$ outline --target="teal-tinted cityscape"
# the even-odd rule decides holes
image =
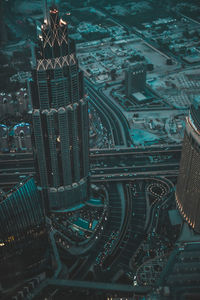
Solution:
[[[200,300],[200,3],[196,0],[126,0],[29,0],[0,0],[0,299],[7,300]]]

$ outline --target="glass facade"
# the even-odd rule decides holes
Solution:
[[[0,237],[1,243],[8,244],[8,243],[20,240],[23,236],[27,235],[29,231],[32,231],[32,229],[44,225],[45,221],[44,210],[41,204],[41,199],[36,185],[33,178],[29,178],[27,181],[17,186],[14,190],[7,194],[5,199],[0,203]]]

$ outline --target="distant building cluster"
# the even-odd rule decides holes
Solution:
[[[8,114],[11,115],[21,114],[27,111],[28,109],[28,96],[26,88],[21,88],[19,91],[14,94],[1,92],[0,95],[0,118]]]
[[[13,75],[10,79],[10,81],[17,81],[21,83],[23,83],[27,81],[30,77],[30,72],[26,72],[20,71],[22,72],[19,72]]]
[[[31,135],[30,126],[28,123],[19,123],[14,126],[10,126],[10,127],[3,124],[0,124],[0,152],[9,152],[28,151],[32,151]]]
[[[129,67],[130,65],[134,63],[143,61],[147,62],[141,52],[134,47],[137,40],[134,35],[127,36],[125,37],[123,32],[120,27],[113,26],[108,29],[112,34],[112,38],[108,37],[103,39],[79,44],[79,49],[89,47],[93,47],[88,56],[88,52],[84,52],[80,51],[79,56],[80,60],[80,64],[86,75],[95,82],[98,83],[108,82],[110,81],[122,79],[123,77],[122,71]],[[117,31],[120,34],[116,34]]]
[[[88,22],[89,23],[85,22],[81,22],[83,23],[80,23],[77,29],[78,32],[81,33],[87,33],[100,32],[104,33],[107,32],[106,28],[104,28],[98,25],[94,25]]]
[[[199,49],[199,36],[200,32],[199,29],[193,27],[192,23],[190,24],[186,18],[178,19],[167,17],[169,18],[160,18],[156,20],[151,23],[144,23],[142,24],[144,28],[141,32],[145,37],[150,38],[155,42],[157,42],[160,46],[165,48],[171,52],[176,55],[182,55],[185,62],[191,64],[196,63],[200,61]]]

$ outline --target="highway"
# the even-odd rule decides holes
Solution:
[[[147,171],[131,173],[115,174],[114,173],[108,174],[103,175],[101,174],[92,175],[90,179],[91,183],[104,182],[116,182],[129,181],[137,179],[142,178],[142,179],[150,177],[156,177],[177,178],[178,174],[178,169],[172,170],[168,167],[168,170],[166,166],[165,170],[150,171],[152,170]],[[4,187],[4,188],[8,187],[8,188],[18,183],[27,176],[31,175],[30,172],[23,172],[23,175],[18,174],[6,173],[0,174],[0,188]]]
[[[117,158],[117,159],[121,156],[130,156],[134,157],[141,156],[170,155],[175,154],[176,152],[177,156],[181,156],[181,151],[182,147],[178,145],[179,146],[175,146],[171,145],[166,148],[156,147],[136,148],[128,147],[130,148],[115,148],[107,149],[109,148],[99,149],[90,149],[90,158],[93,162],[96,157],[102,160],[103,160],[104,157],[108,157],[112,156]],[[24,153],[8,153],[0,154],[0,168],[5,167],[3,166],[7,165],[11,162],[16,164],[16,167],[19,161],[20,166],[23,162],[23,165],[28,167],[30,161],[32,166],[33,164],[33,154],[31,153],[26,152]]]
[[[114,144],[117,146],[124,146],[126,147],[132,144],[131,139],[129,133],[129,127],[128,123],[126,119],[119,109],[102,93],[98,90],[95,89],[93,84],[87,79],[85,77],[85,84],[91,103],[95,106],[103,120],[102,121],[109,120],[109,122],[107,121],[107,129],[111,129],[111,133],[114,139]]]
[[[115,157],[111,158],[105,156],[100,159],[90,158],[90,164],[91,174],[101,173],[105,173],[113,172],[115,173],[120,172],[124,173],[124,169],[127,169],[128,172],[133,172],[138,170],[138,167],[147,167],[147,168],[156,166],[159,167],[167,164],[179,166],[179,159],[175,156],[165,157],[160,157],[159,159],[151,161],[148,157],[144,156],[136,156],[134,155],[128,158],[123,156],[119,159]],[[8,173],[13,173],[17,174],[21,173],[23,176],[23,172],[28,173],[34,173],[34,166],[32,160],[28,160],[24,161],[24,160],[16,162],[15,160],[10,160],[1,162],[0,160],[1,167],[0,174],[5,172]]]
[[[90,151],[90,165],[91,171],[97,167],[110,167],[115,168],[120,166],[126,168],[126,167],[147,165],[148,164],[156,165],[157,164],[162,163],[166,164],[168,162],[169,164],[174,163],[179,164],[181,156],[181,148],[173,149],[169,148],[168,150],[162,149],[158,150],[152,149],[152,151],[135,149],[126,150],[122,149],[118,149],[118,151],[108,150],[110,151]]]
[[[99,98],[97,98],[97,94],[96,94],[89,88],[87,89],[91,100],[90,101],[95,107],[97,109],[100,116],[104,125],[107,129],[111,133],[113,141],[112,141],[114,145],[116,145],[120,146],[124,145],[121,133],[120,128],[118,123],[116,123],[114,118],[110,116],[110,113],[108,109],[103,105],[102,104]]]
[[[95,149],[90,149],[90,156],[94,157],[101,156],[104,154],[107,155],[119,155],[123,154],[125,155],[140,154],[138,153],[151,155],[154,154],[167,154],[173,152],[181,152],[182,148],[182,146],[180,145],[168,145],[166,148],[159,145],[157,146],[153,146],[142,148],[135,148],[131,147],[125,148],[126,147],[120,148],[115,148],[107,149],[109,148]]]
[[[179,168],[179,163],[173,163],[167,162],[165,163],[145,164],[140,163],[140,164],[136,166],[117,167],[113,168],[115,167],[100,167],[92,169],[91,170],[91,174],[94,175],[98,175],[103,174],[107,175],[114,174],[126,174],[142,172],[149,171],[154,171],[161,172],[159,171],[178,170]]]
[[[125,143],[123,144],[130,146],[132,145],[132,141],[131,137],[129,133],[130,127],[128,122],[126,118],[122,112],[114,102],[109,99],[111,98],[106,97],[106,95],[102,92],[102,88],[99,88],[98,93],[102,100],[110,106],[111,110],[115,113],[116,119],[118,121],[119,121],[122,127],[122,132],[123,138]]]
[[[112,158],[112,163],[116,158],[116,161],[125,160],[129,160],[132,164],[137,162],[140,159],[148,159],[147,161],[149,162],[149,157],[156,158],[160,157],[160,161],[161,160],[167,157],[170,161],[175,159],[179,162],[181,155],[181,146],[170,146],[166,149],[158,147],[149,147],[144,149],[138,148],[137,149],[131,148],[120,148],[106,149],[90,149],[90,165],[94,165],[99,162],[104,162],[104,164],[109,163]],[[0,170],[6,169],[29,168],[33,168],[33,157],[32,153],[10,153],[6,154],[0,154]]]
[[[117,133],[117,129],[116,129],[114,121],[109,119],[108,113],[103,106],[102,108],[98,101],[96,101],[96,98],[92,97],[93,98],[89,98],[89,102],[95,107],[98,112],[99,115],[104,126],[107,130],[110,134],[111,132],[112,142],[114,144],[119,143],[119,138]]]
[[[180,148],[171,149],[158,151],[158,149],[151,151],[150,150],[132,149],[126,148],[119,151],[113,150],[97,150],[96,153],[93,149],[90,153],[91,179],[92,182],[113,181],[126,181],[136,177],[140,178],[148,176],[157,176],[176,177],[178,174],[179,164],[181,153]],[[0,154],[0,187],[13,185],[19,182],[25,176],[35,173],[33,163],[32,153],[17,153],[15,154]]]
[[[132,174],[133,173],[117,174],[108,174],[105,176],[99,175],[95,175],[91,176],[91,183],[104,182],[116,182],[129,181],[137,179],[153,178],[158,177],[162,177],[176,179],[178,175],[178,170],[166,170],[162,171],[153,171],[139,172]]]

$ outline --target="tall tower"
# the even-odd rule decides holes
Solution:
[[[189,115],[186,119],[186,126],[184,139],[183,144],[178,180],[176,188],[176,199],[179,210],[185,220],[195,231],[200,232],[200,98],[196,98],[190,109]]]
[[[42,191],[46,210],[65,210],[80,204],[87,198],[88,194],[89,158],[89,144],[88,105],[87,100],[84,96],[83,79],[83,72],[79,70],[78,61],[76,57],[76,50],[74,41],[68,37],[68,29],[67,24],[59,15],[57,8],[53,5],[48,13],[48,16],[41,27],[41,32],[37,46],[35,47],[33,65],[32,78],[29,83],[30,92],[33,109],[32,115],[33,127],[33,145],[38,188]]]

